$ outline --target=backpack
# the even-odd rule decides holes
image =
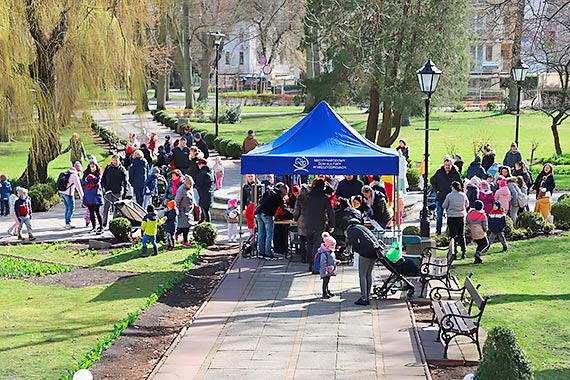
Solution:
[[[320,273],[320,269],[321,267],[320,263],[321,257],[321,252],[317,251],[314,256],[313,263],[312,272],[316,274],[316,273]]]
[[[519,207],[522,208],[526,207],[528,204],[528,195],[522,192],[518,195],[517,200],[517,202]]]
[[[70,186],[68,186],[69,179],[71,175],[71,172],[67,171],[59,174],[58,178],[56,182],[56,189],[59,191],[63,191],[61,192],[68,190]]]
[[[30,212],[28,203],[26,201],[18,206],[18,212],[21,217],[27,216],[29,213]]]

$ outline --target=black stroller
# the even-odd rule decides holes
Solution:
[[[160,209],[164,207],[163,201],[166,190],[168,186],[168,182],[165,177],[161,174],[157,174],[157,186],[158,190],[157,194],[153,195],[152,199],[152,203],[155,208],[156,209]]]
[[[385,299],[389,294],[393,294],[399,291],[405,291],[408,298],[412,298],[415,292],[415,286],[403,275],[406,271],[406,265],[408,262],[403,258],[394,263],[388,259],[385,255],[387,248],[383,241],[378,240],[379,247],[376,251],[379,263],[387,269],[390,273],[388,277],[384,279],[381,285],[373,285],[373,293],[380,299]]]
[[[118,217],[125,217],[130,221],[132,226],[140,226],[147,211],[141,206],[133,199],[121,199],[113,194],[112,192],[108,192],[104,195],[104,199],[112,205],[114,210],[113,214],[113,218]]]
[[[255,258],[254,254],[257,242],[257,233],[253,233],[255,234],[249,236],[248,239],[243,241],[242,244],[240,251],[242,257],[247,258]]]
[[[435,221],[436,219],[436,193],[431,186],[428,187],[427,204],[427,216],[429,220],[431,220]],[[423,210],[420,210],[420,217],[421,219],[422,215]]]

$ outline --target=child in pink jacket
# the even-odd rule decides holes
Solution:
[[[505,179],[502,179],[498,181],[499,187],[500,188],[496,190],[494,197],[495,201],[500,201],[503,206],[505,213],[508,213],[511,199],[512,198],[510,190],[508,188],[507,183]]]

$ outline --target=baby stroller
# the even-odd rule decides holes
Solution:
[[[122,200],[111,192],[107,192],[104,196],[104,199],[112,205],[114,210],[113,218],[120,217],[125,217],[130,221],[132,226],[140,226],[142,222],[144,217],[147,213],[146,210],[132,199],[126,199]]]
[[[436,193],[431,186],[428,187],[427,204],[428,214],[427,216],[429,220],[435,221],[436,219]],[[421,219],[422,215],[423,210],[420,210],[420,217]]]
[[[333,237],[336,239],[337,243],[336,258],[341,261],[342,264],[347,264],[351,265],[354,260],[354,255],[350,247],[346,244],[345,237],[344,233],[333,233]]]
[[[394,263],[387,258],[385,254],[388,247],[382,241],[378,241],[379,246],[376,252],[378,259],[378,263],[385,267],[390,273],[387,278],[383,280],[382,285],[373,285],[373,293],[380,299],[385,299],[389,293],[393,294],[399,291],[405,291],[408,298],[412,298],[415,291],[414,285],[405,277],[400,273],[399,269],[403,269],[405,267],[404,263],[406,263],[405,259],[403,258]]]
[[[244,258],[254,258],[255,249],[257,242],[257,235],[255,232],[254,234],[248,237],[248,239],[243,241],[241,246],[240,253]]]

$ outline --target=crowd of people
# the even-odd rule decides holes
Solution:
[[[537,177],[533,178],[516,144],[512,143],[510,149],[505,155],[502,163],[497,163],[495,152],[488,143],[483,149],[483,157],[477,155],[467,168],[465,177],[462,179],[462,170],[457,167],[457,163],[448,156],[444,157],[443,163],[430,179],[431,189],[435,195],[436,211],[436,234],[441,236],[444,214],[446,214],[449,236],[454,238],[461,250],[461,259],[465,258],[465,238],[464,234],[465,222],[468,225],[472,238],[476,243],[475,263],[482,263],[482,255],[498,237],[505,252],[508,248],[504,233],[507,214],[515,223],[520,212],[529,210],[529,196],[535,193],[536,199],[534,211],[540,213],[546,221],[550,218],[551,197],[555,187],[555,181],[552,165],[546,163]]]

